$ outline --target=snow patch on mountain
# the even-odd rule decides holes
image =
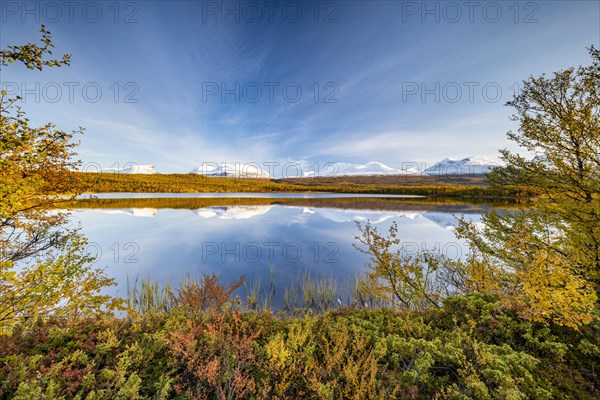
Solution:
[[[100,170],[101,173],[108,173],[129,174],[158,174],[158,172],[154,166],[155,165],[141,165],[134,164],[126,166],[125,168],[109,168]]]
[[[458,159],[446,158],[438,162],[433,166],[426,169],[423,172],[430,175],[482,175],[491,172],[493,168],[500,166],[502,165],[495,161],[482,157],[467,157],[462,159]]]
[[[220,177],[245,178],[253,178],[270,179],[271,177],[268,173],[256,165],[235,163],[236,164],[224,163],[219,164],[215,163],[205,163],[189,172],[193,174],[199,174],[207,176]]]
[[[382,175],[397,175],[412,174],[419,173],[412,167],[406,170],[393,168],[380,162],[372,161],[365,164],[357,164],[341,162],[339,163],[330,163],[325,165],[319,175],[326,177],[337,176],[359,176]],[[314,176],[315,172],[313,171],[309,171],[304,173],[305,178],[306,177]]]

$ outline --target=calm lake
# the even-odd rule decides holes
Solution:
[[[491,206],[435,202],[413,196],[367,196],[328,194],[241,194],[192,195],[188,194],[121,194],[100,195],[96,200],[71,206],[73,225],[80,225],[89,242],[89,252],[98,256],[95,266],[105,267],[108,275],[116,279],[117,285],[109,290],[111,294],[126,295],[128,281],[144,278],[175,284],[190,274],[215,272],[227,283],[245,275],[247,287],[260,285],[262,290],[275,289],[271,303],[276,307],[282,305],[284,289],[296,282],[301,275],[308,273],[315,277],[332,277],[341,287],[365,270],[368,257],[352,247],[358,232],[356,224],[369,221],[384,233],[394,221],[398,223],[398,236],[407,255],[419,249],[435,250],[453,258],[466,254],[464,244],[456,240],[453,229],[461,215],[476,222]],[[245,298],[245,290],[240,288],[239,296]]]

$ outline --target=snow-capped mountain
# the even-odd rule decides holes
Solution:
[[[473,175],[489,173],[494,167],[501,165],[497,162],[483,157],[468,157],[461,159],[457,159],[447,158],[437,163],[431,167],[421,170],[418,164],[414,163],[410,163],[408,168],[404,169],[396,169],[379,162],[372,161],[365,164],[355,164],[342,162],[333,164],[323,171],[321,171],[321,176],[358,176],[381,175],[412,175],[424,173],[430,175],[450,175],[469,174]],[[307,176],[313,176],[315,172],[311,171],[303,175]]]
[[[425,164],[409,163],[401,169],[394,168],[380,162],[373,161],[362,164],[341,162],[325,164],[319,171],[303,171],[303,177],[312,177],[316,173],[321,177],[344,176],[356,176],[409,175],[425,174],[430,175],[475,175],[488,173],[495,167],[503,165],[499,162],[482,157],[467,157],[462,159],[446,158],[425,169]],[[269,173],[261,168],[255,163],[244,164],[240,163],[205,163],[188,173],[216,177],[249,178],[271,179],[272,177]],[[154,165],[141,165],[130,163],[121,168],[115,167],[103,169],[94,172],[126,174],[159,174]],[[541,156],[537,156],[534,161],[546,162]],[[85,172],[93,172],[92,169]]]
[[[390,167],[380,162],[371,161],[365,164],[344,163],[344,162],[328,164],[323,170],[319,172],[321,176],[351,176],[386,175],[394,175],[413,174],[418,172],[413,169],[403,170]],[[314,176],[315,172],[313,171],[303,173],[305,177]]]
[[[233,164],[225,163],[220,164],[208,163],[200,166],[191,171],[192,174],[199,174],[207,176],[241,178],[257,178],[270,179],[271,177],[268,173],[257,166],[250,164],[243,164],[237,163]]]
[[[109,173],[132,174],[158,174],[158,172],[153,165],[141,165],[133,164],[121,169],[119,168],[111,168],[103,169],[99,172],[104,173]]]
[[[455,159],[447,158],[424,170],[423,172],[430,175],[479,175],[489,173],[493,168],[502,165],[497,162],[483,157],[468,157],[461,159]]]

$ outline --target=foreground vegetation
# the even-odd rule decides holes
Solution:
[[[204,309],[198,307],[198,297],[190,297],[169,312],[133,313],[125,318],[106,316],[99,318],[51,319],[26,329],[17,327],[11,336],[0,337],[0,397],[20,399],[130,399],[205,398],[234,399],[249,398],[390,399],[394,398],[417,399],[546,399],[555,398],[594,399],[600,396],[597,374],[600,363],[600,346],[597,321],[577,331],[562,327],[550,327],[523,319],[502,304],[502,300],[493,296],[470,295],[447,299],[442,307],[420,312],[401,312],[383,308],[370,310],[342,309],[313,316],[278,317],[268,312],[243,312],[233,307],[207,303]]]
[[[232,295],[243,281],[224,286],[215,275],[192,278],[173,288],[144,281],[130,289],[128,301],[103,295],[103,289],[114,283],[102,270],[92,270],[82,234],[68,227],[68,214],[47,211],[57,202],[55,193],[78,193],[83,188],[72,171],[80,165],[73,158],[73,134],[58,130],[51,124],[33,128],[14,100],[0,97],[0,242],[0,398],[33,399],[193,399],[302,398],[547,399],[552,398],[599,399],[600,337],[599,333],[600,253],[600,52],[591,47],[592,65],[558,72],[551,77],[530,78],[512,103],[521,128],[508,136],[526,149],[541,149],[545,157],[530,160],[505,150],[501,153],[509,167],[495,170],[489,179],[497,193],[531,186],[547,199],[519,212],[486,214],[481,226],[462,221],[455,232],[472,250],[465,259],[452,260],[426,252],[408,256],[402,250],[395,223],[385,234],[369,224],[357,226],[356,248],[371,258],[345,307],[336,306],[335,295],[327,281],[304,280],[296,303],[292,289],[286,293],[288,312],[273,313],[251,287],[245,303]],[[260,183],[193,177],[86,176],[96,187],[129,191],[176,190],[234,190]],[[69,65],[69,58],[45,60],[52,45],[50,34],[42,27],[42,45],[10,46],[0,52],[2,67],[17,61],[32,69]],[[191,179],[207,184],[193,189]],[[281,183],[264,181],[267,186]]]

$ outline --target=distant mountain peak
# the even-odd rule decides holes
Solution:
[[[494,168],[500,166],[501,164],[495,161],[479,156],[470,156],[460,159],[456,159],[448,157],[436,163],[431,167],[427,168],[423,172],[430,175],[480,175],[488,173]]]
[[[250,164],[243,164],[237,163],[233,164],[229,163],[223,163],[219,164],[215,163],[205,163],[189,172],[206,176],[219,177],[246,178],[255,178],[270,179],[271,177],[268,173],[256,165]]]

